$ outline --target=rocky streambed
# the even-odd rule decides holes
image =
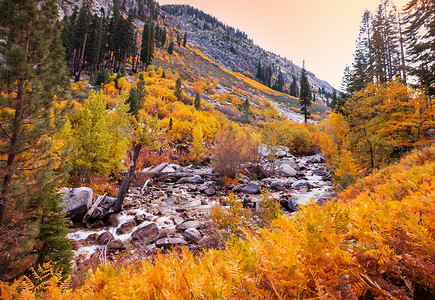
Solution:
[[[244,176],[238,179],[237,183],[227,187],[222,184],[212,167],[166,165],[160,174],[167,174],[148,182],[146,186],[132,186],[125,200],[122,211],[117,214],[110,214],[106,219],[84,224],[76,219],[67,237],[72,240],[76,263],[81,264],[89,259],[102,261],[113,260],[121,257],[128,259],[145,258],[151,253],[177,246],[185,246],[194,251],[212,243],[213,237],[209,236],[209,214],[212,207],[217,204],[226,205],[225,200],[229,193],[233,193],[242,201],[244,206],[255,210],[262,197],[260,190],[268,191],[272,198],[280,202],[285,212],[290,214],[311,199],[321,204],[328,199],[332,190],[330,172],[321,155],[296,157],[288,153],[287,149],[282,148],[275,153],[278,158],[272,163],[264,159],[268,154],[266,149],[262,149],[263,156],[260,164],[253,165],[248,164],[243,167]],[[106,196],[103,205],[110,205],[115,199]],[[181,176],[184,174],[197,174],[192,176]]]

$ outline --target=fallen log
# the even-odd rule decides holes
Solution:
[[[86,223],[88,220],[92,215],[95,209],[103,202],[107,195],[107,193],[106,192],[103,196],[99,196],[92,206],[87,212],[83,218],[83,223]]]

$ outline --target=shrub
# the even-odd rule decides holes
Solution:
[[[259,160],[258,145],[252,138],[252,137],[244,132],[238,132],[230,127],[227,127],[217,134],[213,150],[212,161],[213,166],[224,176],[231,178],[235,178],[241,165],[249,161],[251,162],[255,162]]]

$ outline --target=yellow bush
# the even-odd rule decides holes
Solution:
[[[283,214],[273,221],[270,228],[252,232],[243,229],[244,239],[232,238],[227,242],[225,250],[210,250],[195,256],[185,248],[180,251],[173,251],[166,255],[158,255],[151,261],[128,262],[121,266],[101,265],[95,272],[91,272],[80,289],[72,291],[54,277],[45,277],[40,290],[34,290],[35,285],[26,276],[11,284],[0,283],[0,292],[3,299],[136,299],[188,299],[192,298],[203,299],[225,298],[230,299],[340,299],[431,299],[435,292],[435,264],[433,260],[435,249],[435,146],[409,155],[397,165],[376,172],[345,191],[336,199],[319,206],[309,203],[291,217]],[[228,232],[235,231],[233,235],[242,234],[238,230],[249,222],[249,213],[233,195],[227,199],[228,207],[214,207],[216,225]]]

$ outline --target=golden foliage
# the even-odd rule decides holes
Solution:
[[[128,263],[121,267],[101,266],[87,278],[83,286],[75,291],[65,290],[61,293],[57,284],[50,285],[36,293],[32,285],[22,278],[11,285],[0,284],[2,299],[14,299],[20,295],[22,299],[173,299],[210,299],[214,298],[243,299],[297,298],[354,299],[361,297],[373,299],[431,299],[435,293],[435,264],[433,260],[435,253],[435,146],[413,153],[397,164],[374,173],[354,186],[346,190],[336,199],[321,206],[310,204],[303,207],[291,217],[282,215],[272,222],[272,227],[253,232],[244,229],[244,239],[233,238],[228,241],[225,250],[209,250],[196,257],[186,249],[159,256],[152,262],[144,261]],[[249,219],[249,215],[234,196],[229,196],[228,207],[215,208],[219,227],[237,231]]]
[[[222,175],[231,178],[235,178],[239,169],[243,163],[250,161],[255,162],[259,160],[258,147],[258,143],[253,139],[252,135],[242,130],[235,128],[227,127],[218,133],[215,142],[212,155],[212,164]]]

